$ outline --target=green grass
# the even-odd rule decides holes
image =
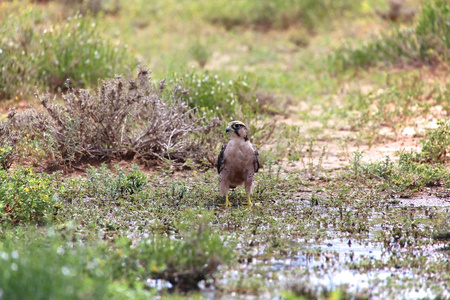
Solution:
[[[15,237],[11,236],[2,239],[0,243],[0,251],[2,258],[0,262],[1,268],[0,275],[2,296],[11,299],[87,299],[102,299],[106,292],[108,273],[108,267],[104,259],[97,255],[101,252],[92,247],[86,246],[76,243],[70,243],[61,237],[59,233],[50,228],[42,233],[30,231],[21,234]]]
[[[228,30],[238,27],[247,28],[264,31],[272,29],[286,29],[292,26],[301,26],[311,31],[339,15],[345,15],[345,12],[359,9],[358,4],[350,4],[345,1],[283,1],[273,0],[264,2],[256,1],[235,2],[231,4],[225,1],[216,1],[205,6],[206,17],[210,22],[224,27]]]
[[[1,197],[0,208],[0,218],[3,224],[31,223],[44,224],[51,221],[59,206],[59,202],[56,197],[57,190],[53,181],[55,176],[40,173],[36,174],[32,168],[20,168],[10,171],[0,170],[0,193]]]
[[[78,88],[89,87],[98,83],[99,79],[112,76],[129,68],[133,69],[136,64],[129,52],[126,45],[121,45],[108,39],[102,34],[101,19],[77,14],[65,19],[55,19],[50,23],[46,20],[49,16],[45,12],[30,5],[23,9],[25,2],[19,3],[3,3],[2,5],[9,13],[7,18],[3,18],[0,24],[1,53],[0,58],[0,63],[3,67],[0,74],[0,100],[27,97],[35,92],[34,88],[47,89],[54,91],[66,90],[68,86]]]
[[[450,193],[450,174],[446,166],[448,147],[448,83],[443,38],[447,34],[441,22],[447,15],[443,1],[426,2],[408,33],[378,18],[374,11],[386,9],[386,3],[376,0],[350,4],[342,1],[269,1],[265,2],[183,1],[97,1],[79,3],[52,1],[36,3],[21,1],[0,3],[2,64],[16,72],[2,73],[4,98],[30,99],[37,88],[41,103],[30,102],[35,109],[27,110],[21,101],[4,101],[0,130],[0,294],[9,299],[43,298],[64,299],[118,299],[244,297],[343,299],[408,297],[408,292],[429,288],[429,297],[446,298],[450,271],[445,260],[450,230],[446,208],[410,206],[418,198],[443,202]],[[249,126],[252,141],[258,146],[262,166],[256,178],[252,209],[241,205],[247,198],[242,186],[230,192],[231,209],[223,209],[214,164],[221,144],[227,140],[224,129],[229,119],[240,119]],[[380,146],[379,141],[403,140],[404,125],[418,130],[413,138],[421,150],[403,151],[379,161],[360,150]],[[367,288],[355,291],[345,284],[329,285],[313,278],[341,278],[340,271],[368,276]],[[67,74],[55,59],[70,67],[71,90],[55,96],[44,92],[64,91]],[[86,11],[94,4],[102,4],[95,17],[85,14],[66,19],[79,8]],[[360,68],[384,62],[409,64],[407,68]],[[151,69],[139,68],[139,76],[126,70],[135,59]],[[387,32],[382,39],[374,41],[367,37],[373,31]],[[26,43],[26,56],[8,48],[11,40],[13,50]],[[356,54],[341,44],[363,45]],[[389,272],[389,281],[371,277]],[[174,138],[177,128],[185,133],[181,139]],[[416,68],[412,61],[436,68]],[[332,73],[328,56],[335,58]],[[95,60],[97,50],[105,60]],[[6,109],[19,106],[7,116]],[[339,162],[329,167],[330,159]],[[388,128],[388,136],[379,131]]]
[[[331,57],[331,65],[333,70],[343,70],[353,68],[362,68],[374,66],[380,63],[395,65],[415,65],[420,64],[433,65],[437,65],[441,63],[448,64],[449,58],[448,54],[450,47],[449,36],[450,38],[450,31],[447,21],[450,15],[450,9],[446,0],[429,0],[424,3],[421,13],[416,23],[410,27],[397,29],[391,34],[384,34],[362,45],[353,46],[345,45],[337,49]]]
[[[325,120],[335,117],[345,121],[346,125],[353,130],[357,130],[366,143],[371,144],[385,138],[396,138],[401,136],[403,130],[407,127],[416,127],[416,122],[427,116],[432,116],[432,111],[437,107],[442,107],[446,110],[447,103],[446,99],[446,85],[440,82],[436,82],[432,84],[424,82],[421,73],[414,71],[412,72],[400,72],[394,75],[391,73],[385,73],[384,77],[378,82],[369,83],[371,88],[364,91],[358,86],[350,89],[343,98],[331,104],[327,103],[322,104],[324,113],[323,116]],[[385,134],[381,133],[381,128],[385,128]]]

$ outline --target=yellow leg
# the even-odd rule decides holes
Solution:
[[[219,204],[219,206],[230,207],[232,206],[232,204],[228,199],[228,195],[226,195],[226,200],[225,204]]]
[[[253,206],[253,204],[250,198],[250,194],[246,195],[248,196],[248,200],[245,204],[244,202],[243,205]]]
[[[231,207],[232,205],[232,204],[228,199],[228,195],[226,195],[226,200],[225,207]]]

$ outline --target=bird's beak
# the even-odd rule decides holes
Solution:
[[[231,129],[227,127],[226,129],[226,133],[228,133]]]

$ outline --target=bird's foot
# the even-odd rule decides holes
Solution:
[[[253,207],[253,204],[250,198],[250,196],[248,196],[248,198],[247,202],[242,203],[242,205],[251,207],[252,205]]]
[[[228,195],[226,195],[226,200],[225,204],[219,204],[220,207],[231,207],[232,205],[232,204],[228,199]]]

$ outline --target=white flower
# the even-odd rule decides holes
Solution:
[[[0,252],[0,257],[4,260],[8,260],[9,258],[9,257],[8,253],[4,252]]]
[[[18,270],[18,267],[16,263],[12,263],[11,266],[11,270],[16,271]]]
[[[60,246],[60,247],[57,248],[57,254],[62,255],[65,253],[65,249],[64,248]]]
[[[71,273],[69,268],[65,266],[64,265],[61,269],[61,273],[66,276],[69,276],[70,274]]]
[[[19,254],[17,250],[13,250],[15,251],[12,251],[11,256],[13,259],[18,259],[19,258]]]

